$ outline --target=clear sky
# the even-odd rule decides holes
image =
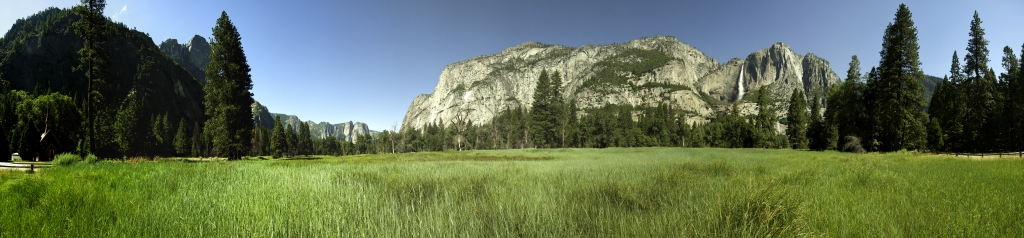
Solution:
[[[497,53],[506,48],[529,41],[578,47],[582,45],[619,43],[646,36],[663,35],[674,36],[722,62],[746,55],[780,41],[788,43],[798,54],[813,53],[829,61],[837,74],[844,78],[851,55],[859,55],[865,72],[878,62],[883,29],[892,20],[900,2],[871,0],[843,1],[796,0],[790,1],[544,1],[526,0],[504,1],[434,1],[344,0],[334,1],[190,0],[168,1],[109,0],[105,13],[114,20],[147,33],[158,43],[168,38],[176,38],[183,43],[196,34],[209,38],[220,11],[226,11],[239,30],[253,77],[255,98],[274,112],[298,115],[301,119],[337,123],[351,120],[367,122],[372,130],[383,130],[399,123],[415,95],[432,92],[444,67],[451,63],[481,55]],[[918,29],[922,68],[926,74],[940,76],[948,74],[953,50],[964,56],[972,13],[978,10],[990,44],[990,66],[1001,72],[1002,47],[1010,45],[1019,56],[1024,38],[1024,1],[906,1]],[[0,0],[0,31],[6,32],[16,19],[27,17],[50,6],[65,8],[78,4],[78,0]]]

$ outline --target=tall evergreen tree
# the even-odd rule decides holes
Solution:
[[[286,153],[287,145],[287,140],[284,129],[281,122],[279,115],[275,116],[275,120],[270,142],[271,152],[273,157],[279,157]]]
[[[300,123],[298,137],[299,150],[298,154],[307,155],[312,154],[312,142],[309,125],[305,123]]]
[[[530,138],[534,146],[542,148],[547,146],[547,142],[548,129],[555,127],[550,122],[552,112],[549,98],[551,97],[551,81],[546,70],[542,70],[537,82],[533,96],[533,100],[530,112]]]
[[[206,69],[206,76],[208,83],[204,87],[206,97],[204,102],[206,114],[209,118],[206,123],[204,131],[211,136],[214,152],[231,160],[240,159],[244,150],[250,147],[253,126],[250,108],[253,102],[251,71],[246,59],[238,31],[229,18],[223,11],[213,30],[214,41],[210,45],[210,62]]]
[[[115,124],[115,130],[116,136],[115,140],[119,145],[122,155],[131,157],[143,155],[146,151],[145,145],[148,140],[149,131],[145,129],[144,119],[140,118],[142,111],[145,107],[144,97],[140,91],[132,90],[126,98],[121,108],[118,112]]]
[[[875,101],[873,116],[876,120],[877,140],[882,151],[893,151],[903,149],[915,149],[923,146],[921,139],[925,137],[924,128],[924,109],[923,86],[918,79],[925,77],[920,69],[919,51],[917,32],[911,13],[905,4],[901,4],[894,18],[894,22],[888,25],[883,38],[883,49],[880,53],[881,58],[878,70],[879,76],[877,83],[868,87],[874,87]]]
[[[87,121],[88,133],[86,140],[87,145],[86,148],[88,153],[92,153],[96,152],[96,119],[97,107],[96,102],[102,100],[102,94],[97,90],[106,75],[106,61],[107,55],[101,45],[106,40],[103,33],[103,29],[105,29],[106,19],[102,16],[106,5],[106,0],[81,0],[82,5],[75,7],[74,11],[80,18],[79,22],[74,23],[76,33],[80,35],[84,41],[83,47],[78,51],[82,64],[75,68],[80,69],[85,68],[87,80],[86,98],[85,101]]]
[[[808,118],[806,101],[803,94],[803,91],[798,88],[795,88],[792,93],[790,98],[787,119],[788,124],[786,132],[793,149],[805,149],[808,147],[807,134]]]
[[[189,131],[187,127],[186,121],[183,117],[178,124],[177,131],[174,138],[174,144],[175,152],[180,156],[188,156],[190,153],[191,146],[189,138],[188,131]]]
[[[864,129],[867,129],[868,123],[866,108],[864,100],[865,86],[861,80],[862,76],[860,72],[860,62],[857,56],[853,55],[851,60],[846,78],[842,84],[832,89],[828,97],[825,119],[829,125],[836,128],[838,137],[853,136],[860,138],[864,138]]]
[[[560,72],[556,70],[551,76],[551,80],[549,86],[550,92],[547,99],[551,116],[548,119],[553,126],[547,130],[548,143],[550,147],[565,147],[565,132],[567,125],[567,120],[566,107],[561,95],[562,95],[562,77]]]
[[[975,150],[989,147],[986,144],[984,134],[986,130],[985,125],[990,124],[989,120],[996,103],[995,99],[996,89],[995,81],[984,75],[989,71],[988,65],[989,61],[988,57],[989,51],[987,47],[989,41],[984,38],[985,33],[980,24],[982,23],[976,11],[971,22],[967,51],[964,57],[964,64],[963,71],[966,83],[965,92],[967,102],[964,123],[964,144]]]
[[[950,150],[962,150],[966,142],[965,133],[965,124],[968,123],[966,115],[968,110],[966,95],[969,84],[964,75],[956,51],[954,51],[951,62],[950,74],[947,81],[945,78],[936,88],[932,101],[933,106],[929,106],[929,113],[931,117],[938,119],[940,127],[943,128],[944,138],[943,148]]]
[[[775,145],[776,131],[775,127],[778,119],[774,108],[769,99],[769,92],[766,86],[761,86],[758,90],[758,94],[756,104],[758,108],[758,114],[755,119],[755,123],[756,133],[759,138],[755,143],[755,147],[764,148],[773,148],[782,145]]]
[[[287,153],[290,158],[298,154],[298,143],[297,134],[293,127],[289,123],[285,130],[285,136],[287,145],[286,147],[288,152]]]

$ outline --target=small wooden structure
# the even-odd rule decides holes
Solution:
[[[51,122],[47,119],[45,123],[46,127],[44,131],[41,136],[38,156],[36,157],[36,161],[52,161],[56,155],[62,151],[63,145],[61,141],[57,132],[51,128]]]

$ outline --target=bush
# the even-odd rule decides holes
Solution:
[[[90,153],[90,154],[87,155],[84,160],[88,163],[93,164],[99,161],[99,158],[95,155]]]
[[[58,166],[68,166],[73,165],[79,162],[83,161],[82,157],[78,155],[70,153],[64,153],[57,155],[53,161],[53,165]]]
[[[867,152],[862,147],[860,138],[859,138],[855,136],[847,136],[843,139],[847,142],[845,142],[842,148],[842,151],[846,152],[859,153],[863,153]]]

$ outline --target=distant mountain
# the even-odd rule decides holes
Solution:
[[[255,124],[267,128],[273,128],[274,116],[280,116],[285,125],[291,125],[297,130],[300,123],[307,123],[310,127],[312,138],[324,138],[331,136],[352,142],[360,135],[370,133],[374,135],[375,131],[371,131],[365,123],[349,121],[345,123],[331,124],[327,122],[315,123],[311,121],[302,122],[297,116],[284,114],[272,113],[263,105],[256,101],[252,106],[252,118]],[[184,68],[198,81],[202,84],[206,84],[205,75],[205,69],[209,62],[209,43],[199,35],[196,35],[185,44],[179,44],[177,39],[168,39],[163,41],[160,45],[160,50],[169,58]]]
[[[49,8],[36,14],[17,21],[0,41],[0,78],[9,81],[12,89],[23,90],[31,92],[59,92],[70,96],[80,102],[86,90],[86,77],[83,70],[76,71],[72,69],[80,64],[78,51],[84,42],[71,25],[80,18],[69,9]],[[102,46],[108,54],[109,75],[104,79],[107,91],[103,96],[105,102],[117,105],[125,98],[131,89],[143,58],[151,58],[155,64],[147,70],[152,86],[146,100],[145,114],[167,114],[170,121],[176,122],[182,118],[192,122],[202,123],[205,119],[203,104],[204,94],[201,84],[187,71],[162,53],[147,34],[129,28],[121,23],[108,21],[107,28],[103,31],[107,39]]]
[[[925,77],[920,80],[924,87],[925,91],[923,92],[924,98],[928,103],[926,104],[930,106],[930,101],[934,93],[937,84],[942,81],[942,78],[929,75],[925,75]]]
[[[793,52],[789,45],[781,42],[750,54],[742,59],[736,58],[722,64],[695,48],[669,36],[657,36],[633,40],[627,43],[595,46],[587,45],[578,48],[529,42],[505,49],[501,53],[476,57],[448,65],[443,71],[433,93],[418,95],[412,102],[403,120],[402,128],[418,127],[435,122],[451,123],[458,111],[471,111],[467,118],[475,124],[487,123],[494,115],[507,108],[530,107],[537,80],[542,70],[561,73],[563,80],[561,97],[567,101],[575,101],[580,109],[595,108],[610,104],[640,106],[654,106],[665,103],[688,112],[687,121],[692,122],[706,121],[727,109],[728,105],[740,100],[748,110],[752,105],[752,96],[762,86],[766,86],[777,107],[784,108],[793,89],[801,89],[810,97],[819,96],[823,98],[828,89],[840,82],[827,61],[813,54],[799,55]]]
[[[210,61],[208,56],[210,52],[210,44],[202,37],[196,34],[187,44],[178,44],[177,39],[168,39],[162,42],[159,47],[162,52],[184,68],[197,80],[202,84],[206,85],[205,70]]]
[[[256,101],[252,106],[253,116],[253,120],[256,125],[266,128],[273,128],[275,117],[280,116],[284,126],[290,125],[297,131],[300,124],[305,122],[310,128],[310,133],[311,137],[321,139],[329,137],[335,137],[341,140],[346,140],[353,143],[357,137],[364,134],[369,134],[374,135],[379,132],[370,130],[367,124],[360,122],[349,122],[334,124],[323,122],[316,123],[312,121],[301,121],[298,116],[284,114],[272,113],[263,105]]]

